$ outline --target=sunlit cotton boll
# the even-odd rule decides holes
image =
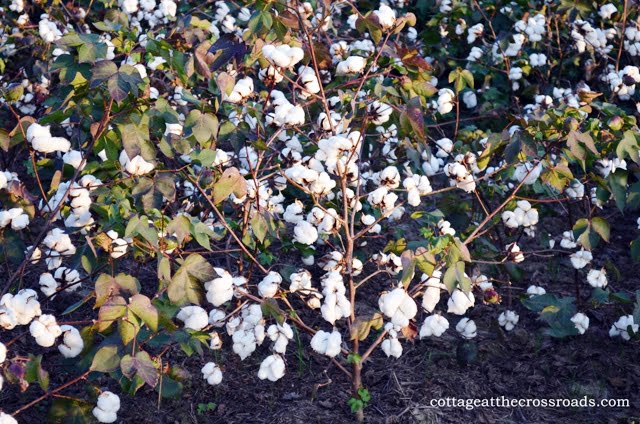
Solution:
[[[498,322],[500,326],[504,327],[506,331],[511,331],[519,321],[519,316],[513,310],[508,310],[501,313],[498,318]]]
[[[410,321],[417,313],[417,305],[413,299],[404,289],[399,287],[389,292],[382,294],[379,300],[379,308],[386,316],[390,318],[393,325],[400,327],[404,327],[408,326]]]
[[[81,353],[84,348],[84,343],[82,338],[79,332],[76,328],[69,325],[61,325],[60,328],[62,332],[62,341],[60,345],[58,345],[58,349],[62,355],[66,358],[73,358],[77,356]]]
[[[526,294],[530,296],[537,296],[546,294],[546,290],[543,288],[539,286],[532,285],[527,288]]]
[[[466,107],[470,109],[475,108],[477,105],[477,99],[476,94],[472,91],[465,91],[463,94],[462,99]]]
[[[275,296],[277,292],[282,281],[282,276],[278,273],[274,271],[270,271],[261,281],[258,285],[258,291],[260,296],[264,298],[271,298]]]
[[[280,355],[274,354],[264,359],[260,366],[258,377],[262,380],[268,379],[270,381],[274,382],[278,380],[284,376],[285,369],[285,365],[284,361]]]
[[[388,336],[381,344],[381,348],[387,357],[392,357],[399,358],[403,352],[403,348],[397,336],[398,336],[397,332],[392,328],[393,326],[390,322],[384,327],[388,332]]]
[[[590,270],[587,275],[587,281],[592,287],[597,288],[603,288],[607,286],[608,282],[606,272],[604,268],[598,270],[594,269]]]
[[[69,151],[71,147],[70,142],[64,138],[60,137],[54,137],[51,135],[49,126],[42,126],[36,123],[32,123],[28,128],[26,134],[27,141],[30,142],[34,150],[43,153],[62,152],[64,153]]]
[[[45,314],[32,321],[29,328],[30,334],[34,337],[37,344],[44,347],[51,347],[55,342],[56,338],[62,334],[62,330],[57,324],[55,317],[52,315]]]
[[[469,319],[465,317],[460,320],[456,326],[456,330],[463,338],[467,339],[471,339],[477,337],[477,327],[474,321]]]
[[[313,244],[318,238],[318,232],[314,225],[306,221],[299,221],[294,228],[294,241],[302,244],[309,245]]]
[[[206,299],[212,304],[217,307],[229,301],[233,298],[234,290],[233,277],[225,270],[218,268],[214,268],[219,277],[210,281],[205,283],[204,287],[206,291]]]
[[[449,323],[446,318],[440,315],[436,314],[435,315],[431,315],[426,318],[422,326],[421,325],[419,336],[421,338],[434,336],[435,337],[440,337],[449,327]]]
[[[233,88],[231,94],[227,95],[223,92],[223,99],[229,102],[238,104],[243,102],[247,99],[253,94],[254,90],[254,85],[253,81],[250,77],[246,77],[236,82]]]
[[[137,176],[146,174],[154,170],[154,164],[147,162],[141,155],[137,155],[131,160],[128,155],[124,149],[119,156],[119,161],[122,166],[128,174]]]
[[[446,114],[452,111],[454,104],[453,100],[455,96],[454,92],[447,88],[443,88],[438,91],[437,109],[440,114]]]
[[[304,58],[304,51],[298,47],[293,47],[286,45],[275,46],[270,44],[262,46],[262,53],[267,60],[274,65],[283,68],[290,68],[294,66]]]
[[[221,383],[223,377],[221,369],[213,362],[209,362],[203,366],[201,370],[203,377],[209,385],[217,385]]]
[[[311,346],[313,350],[320,354],[322,354],[332,358],[338,355],[341,351],[342,335],[336,330],[330,333],[320,330],[311,338]]]
[[[378,10],[374,10],[373,13],[377,18],[380,25],[383,31],[387,31],[393,28],[395,24],[396,19],[396,15],[395,11],[385,4],[381,4]]]
[[[283,354],[285,353],[289,340],[293,339],[294,334],[292,328],[286,322],[281,325],[279,324],[269,326],[267,330],[267,335],[270,340],[274,342],[273,347],[273,351]]]
[[[459,289],[455,289],[452,293],[449,299],[447,304],[448,308],[447,312],[452,313],[457,315],[461,315],[465,314],[467,310],[475,304],[475,298],[472,292],[466,293]]]
[[[339,62],[336,68],[336,75],[343,75],[356,74],[361,73],[364,69],[366,64],[366,60],[364,57],[356,56],[349,56],[346,60]]]
[[[103,391],[98,398],[96,407],[92,411],[93,414],[100,423],[114,423],[117,419],[117,413],[120,408],[120,398],[115,394],[109,391]]]
[[[585,333],[589,326],[589,318],[583,313],[576,313],[571,319],[579,333],[579,334],[583,334]]]
[[[208,325],[208,315],[206,311],[202,307],[196,306],[186,306],[181,308],[179,312],[176,316],[176,318],[184,323],[185,328],[200,331]]]

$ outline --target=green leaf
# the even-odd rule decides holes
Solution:
[[[122,341],[125,346],[135,340],[140,330],[140,324],[136,317],[132,314],[128,314],[127,317],[124,317],[118,321],[118,332]]]
[[[449,293],[450,295],[455,289],[457,284],[456,275],[456,270],[455,266],[452,266],[448,268],[444,274],[443,278],[443,282]]]
[[[120,361],[120,357],[118,353],[118,347],[114,345],[109,345],[101,348],[97,352],[93,359],[90,369],[91,371],[102,372],[110,372],[114,370],[119,367]]]
[[[79,400],[64,398],[54,398],[48,414],[48,422],[56,424],[87,424],[95,422],[95,418],[92,413],[95,404]]]
[[[103,305],[106,300],[111,296],[115,296],[119,294],[126,293],[133,295],[139,293],[140,289],[140,284],[136,278],[122,273],[121,273],[113,277],[107,274],[101,274],[95,283],[96,301],[95,307],[97,308]]]
[[[147,352],[140,351],[133,357],[127,354],[122,359],[120,363],[120,367],[123,374],[127,377],[131,379],[135,376],[139,377],[148,385],[153,388],[158,384],[159,378],[159,373],[155,363],[153,361]]]
[[[211,114],[203,113],[200,111],[195,109],[190,112],[185,121],[185,135],[193,134],[193,135],[200,145],[204,146],[208,142],[216,137],[218,132],[218,120],[216,116]]]
[[[591,222],[592,227],[596,233],[600,235],[606,242],[609,242],[610,234],[610,226],[608,222],[604,218],[598,217],[594,217]]]
[[[245,180],[239,172],[237,168],[233,167],[225,169],[225,170],[219,180],[213,185],[213,199],[215,204],[219,204],[227,198],[232,193],[240,198],[246,195],[247,186]]]
[[[140,294],[136,294],[130,298],[129,309],[137,316],[154,332],[158,332],[158,326],[159,316],[158,311],[147,296]]]
[[[620,160],[626,157],[628,157],[635,162],[640,164],[640,148],[636,134],[634,130],[628,130],[623,134],[623,138],[618,144],[616,148],[616,154]]]
[[[212,266],[199,254],[190,254],[185,261],[175,274],[168,286],[168,294],[169,298],[174,304],[181,305],[188,303],[199,304],[203,301],[203,290],[202,283],[214,279],[216,274]]]
[[[41,363],[42,359],[42,355],[34,356],[36,355],[29,354],[29,360],[26,364],[25,371],[25,380],[29,382],[29,383],[38,382],[42,390],[46,392],[48,391],[49,383],[49,373],[43,369]]]
[[[285,314],[279,306],[276,300],[272,298],[262,300],[264,301],[261,304],[261,308],[264,315],[275,319],[278,324],[284,323],[285,319]]]
[[[100,333],[108,329],[113,323],[115,321],[125,316],[127,309],[127,305],[125,299],[120,296],[115,296],[106,301],[99,309],[98,316],[97,328]]]

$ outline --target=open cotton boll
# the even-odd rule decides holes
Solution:
[[[288,343],[294,336],[292,328],[286,322],[281,325],[280,324],[268,326],[270,327],[267,330],[267,336],[274,342],[273,349],[275,352],[285,354]]]
[[[6,359],[7,351],[7,349],[5,345],[1,342],[0,343],[0,365],[3,364]]]
[[[203,366],[201,370],[204,379],[208,381],[206,382],[211,385],[217,385],[221,383],[222,379],[222,372],[220,368],[213,362],[209,362]]]
[[[229,102],[238,104],[243,102],[247,99],[253,94],[254,90],[254,85],[253,81],[250,77],[246,77],[239,80],[234,86],[232,90],[231,94],[227,95],[223,92],[223,101],[228,101]]]
[[[297,291],[307,291],[314,290],[312,286],[311,281],[312,277],[310,272],[304,269],[301,269],[296,272],[291,274],[289,278],[291,282],[289,289],[290,293],[294,293]]]
[[[62,343],[58,347],[58,348],[62,355],[66,358],[73,358],[79,355],[82,351],[84,347],[84,343],[82,338],[79,332],[76,328],[69,325],[61,325],[60,328],[62,332]]]
[[[344,60],[339,62],[336,67],[336,75],[340,76],[341,75],[357,74],[362,72],[366,65],[366,58],[358,56],[350,56]]]
[[[639,324],[634,322],[634,318],[633,315],[625,315],[627,316],[622,316],[614,323],[610,329],[609,333],[610,337],[620,336],[625,340],[630,340],[631,336],[629,333],[629,328],[635,334],[637,334],[639,329]]]
[[[110,256],[115,259],[119,258],[124,255],[125,255],[128,249],[128,246],[131,241],[127,239],[120,238],[117,232],[113,230],[109,230],[106,234],[112,240]]]
[[[576,313],[571,319],[579,333],[580,334],[584,334],[588,328],[589,326],[589,319],[585,314],[581,313]]]
[[[299,80],[300,85],[305,88],[303,92],[299,93],[300,97],[307,99],[306,98],[311,94],[315,94],[321,91],[320,83],[314,69],[308,66],[300,66],[298,70]]]
[[[15,295],[7,293],[0,300],[0,307],[4,307],[6,311],[12,311],[4,314],[8,316],[12,315],[16,325],[25,325],[30,323],[33,319],[33,318],[42,314],[37,294],[33,289],[22,289]]]
[[[526,293],[528,294],[526,295],[533,296],[542,295],[546,294],[546,290],[540,286],[530,285],[527,289]]]
[[[294,66],[304,58],[304,51],[298,47],[292,47],[288,45],[282,45],[276,46],[269,44],[262,46],[262,52],[265,58],[273,65],[283,68],[290,68]]]
[[[381,4],[378,10],[374,10],[373,13],[377,18],[380,25],[383,31],[387,31],[393,28],[395,24],[396,20],[396,15],[395,11],[385,4]]]
[[[226,316],[225,312],[219,309],[214,309],[209,312],[208,319],[209,324],[214,326],[215,327],[219,328],[224,326],[225,324],[224,320]]]
[[[472,292],[466,293],[459,289],[455,289],[452,293],[448,301],[448,312],[458,315],[464,315],[470,307],[474,306],[475,302],[475,298]]]
[[[264,359],[261,365],[258,373],[258,377],[262,380],[267,379],[270,381],[274,382],[278,380],[284,376],[285,369],[285,365],[284,361],[280,355],[274,354]]]
[[[318,232],[316,228],[310,223],[306,221],[299,221],[294,228],[294,241],[302,244],[309,245],[313,244],[318,238]]]
[[[519,316],[513,310],[508,310],[501,313],[498,318],[499,325],[505,328],[506,331],[511,331],[519,321]]]
[[[471,339],[477,337],[477,327],[474,321],[469,319],[465,317],[460,320],[456,326],[456,331],[461,334],[462,337],[466,339]]]
[[[229,301],[233,298],[234,290],[234,284],[232,275],[228,272],[220,268],[214,268],[219,277],[203,284],[206,291],[206,299],[212,304],[217,307]]]
[[[258,285],[258,291],[260,296],[264,298],[271,298],[275,296],[278,291],[282,278],[280,274],[271,270],[261,281]]]
[[[0,424],[18,424],[18,421],[12,416],[3,412],[0,412]],[[0,385],[1,387],[1,382]]]
[[[320,354],[322,354],[332,358],[340,354],[341,350],[342,336],[335,328],[331,333],[326,332],[322,330],[318,331],[311,339],[311,346],[313,350]]]
[[[26,132],[27,141],[30,142],[34,150],[43,153],[47,153],[60,152],[64,153],[69,151],[71,147],[70,142],[64,138],[60,137],[53,137],[50,132],[50,126],[42,126],[36,123],[30,125]]]
[[[604,268],[598,270],[594,269],[590,270],[587,275],[587,280],[590,285],[595,288],[603,288],[607,286],[608,282],[607,276],[606,272]]]
[[[151,163],[146,161],[142,156],[138,155],[131,160],[125,150],[123,150],[119,157],[119,161],[122,166],[128,174],[137,176],[144,175],[154,170],[155,165]]]
[[[441,296],[441,289],[445,288],[444,284],[442,284],[440,279],[442,275],[441,271],[434,270],[432,276],[428,277],[424,273],[422,278],[423,280],[427,279],[425,283],[426,289],[423,295],[422,306],[424,310],[430,313],[432,312],[439,301]]]
[[[181,309],[177,315],[176,318],[180,320],[184,323],[185,328],[200,331],[208,325],[208,314],[202,307],[198,306],[186,306],[181,308]]]
[[[443,88],[438,91],[437,109],[440,114],[445,114],[451,112],[454,106],[454,101],[455,95],[453,91],[447,88]]]
[[[420,338],[435,336],[436,337],[440,337],[449,327],[449,323],[446,318],[442,317],[441,315],[435,314],[427,317],[424,322],[420,329],[420,333],[419,334]]]
[[[117,395],[109,391],[103,391],[98,398],[96,407],[92,411],[95,418],[102,423],[114,423],[117,419],[117,412],[120,408],[120,400]]]
[[[592,253],[589,251],[583,249],[570,255],[570,259],[572,266],[576,269],[580,269],[584,268],[588,264],[589,264],[593,258]]]
[[[574,238],[573,231],[567,231],[563,232],[562,237],[560,241],[560,246],[565,249],[572,249],[576,247],[577,245]]]
[[[379,308],[387,317],[391,318],[392,324],[399,327],[405,327],[409,325],[409,321],[417,314],[417,305],[411,296],[402,288],[396,288],[390,292],[384,293],[379,299]]]
[[[51,347],[55,342],[56,338],[62,334],[62,330],[57,324],[55,317],[53,315],[45,314],[32,321],[29,328],[30,334],[34,337],[37,344],[43,347]]]
[[[393,111],[392,107],[385,103],[376,100],[368,106],[368,111],[371,116],[371,122],[376,125],[381,125],[389,121],[390,116]]]

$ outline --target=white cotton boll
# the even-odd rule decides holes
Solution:
[[[27,227],[29,223],[29,219],[28,215],[24,213],[24,211],[20,208],[13,208],[8,211],[11,218],[11,228],[16,231],[22,230]]]
[[[222,96],[223,100],[229,102],[238,104],[243,102],[247,99],[253,94],[254,90],[254,85],[253,80],[249,77],[245,77],[237,82],[234,86],[231,93],[227,96],[225,92]]]
[[[49,126],[42,126],[36,123],[34,123],[29,126],[26,133],[27,141],[31,143],[34,150],[43,153],[62,152],[64,153],[70,151],[71,145],[69,141],[61,137],[54,137],[51,135]]]
[[[442,273],[439,271],[434,271],[432,277],[426,278],[425,286],[427,287],[423,295],[422,306],[424,310],[430,313],[432,312],[437,304],[440,300],[441,294],[441,289],[444,287],[440,280]]]
[[[520,263],[524,261],[525,257],[521,250],[521,249],[518,244],[514,242],[507,245],[505,247],[508,257],[508,259],[516,263]]]
[[[518,67],[512,67],[509,72],[509,77],[508,75],[509,80],[514,81],[520,80],[522,78],[523,74],[522,68]]]
[[[7,330],[11,330],[17,326],[18,324],[16,316],[13,310],[4,306],[0,303],[0,328]]]
[[[202,307],[198,306],[183,306],[175,317],[184,323],[185,328],[194,330],[199,331],[205,328],[208,324],[208,314]]]
[[[388,358],[392,356],[399,359],[403,352],[403,348],[400,342],[397,337],[397,333],[390,329],[390,337],[386,338],[381,344],[381,348]]]
[[[576,269],[583,269],[586,265],[590,263],[593,258],[592,253],[581,248],[581,250],[570,255],[570,259],[572,266]]]
[[[77,356],[81,353],[84,348],[84,343],[79,331],[76,328],[69,325],[61,325],[60,328],[62,332],[62,343],[58,347],[61,354],[66,358],[73,358]]]
[[[445,114],[451,112],[453,108],[455,95],[453,91],[447,88],[443,88],[438,91],[437,109],[440,114]]]
[[[560,242],[560,246],[565,249],[572,249],[576,247],[577,245],[572,231],[566,231],[562,233],[562,238]]]
[[[629,333],[629,327],[633,333],[637,335],[639,328],[639,324],[635,323],[633,315],[625,315],[627,316],[622,316],[614,323],[610,329],[609,333],[610,337],[620,336],[626,341],[630,340],[631,336]]]
[[[456,326],[456,331],[461,334],[462,337],[466,339],[471,339],[477,337],[477,327],[474,321],[469,319],[465,317],[460,320]]]
[[[546,55],[542,53],[534,53],[529,56],[529,61],[531,66],[534,67],[538,67],[546,65],[547,59]]]
[[[310,255],[302,257],[302,261],[304,265],[309,266],[310,266],[314,265],[315,261],[315,259],[313,255]]]
[[[120,398],[115,394],[109,391],[103,391],[97,399],[97,405],[92,411],[93,414],[100,423],[114,423],[117,419],[117,412],[120,408]]]
[[[281,325],[280,324],[268,326],[270,327],[267,330],[267,336],[274,342],[273,346],[273,350],[278,353],[284,354],[286,350],[289,340],[293,339],[294,334],[292,328],[286,322]]]
[[[315,94],[321,91],[320,83],[314,69],[308,66],[302,66],[298,68],[299,81],[300,85],[306,90],[299,94],[303,98],[309,97],[309,94]]]
[[[462,99],[466,107],[470,109],[475,108],[477,105],[477,99],[476,94],[472,91],[465,91],[462,97]]]
[[[381,4],[378,10],[374,10],[373,13],[378,19],[378,22],[382,28],[383,31],[387,31],[393,28],[395,24],[396,20],[396,15],[395,11],[385,4]]]
[[[59,284],[53,276],[52,274],[48,273],[44,273],[40,275],[39,280],[40,289],[43,294],[48,297],[53,296],[57,291],[59,287]]]
[[[138,10],[138,0],[119,0],[118,4],[121,7],[122,11],[128,14],[133,14],[137,12]]]
[[[402,288],[397,288],[389,292],[387,292],[381,295],[379,299],[379,307],[383,314],[384,314],[391,319],[392,324],[399,327],[404,327],[408,326],[410,321],[417,313],[417,305],[411,296]]]
[[[212,304],[217,307],[233,299],[234,289],[233,277],[225,270],[218,268],[214,268],[219,277],[203,284],[206,291],[206,299]]]
[[[322,354],[332,358],[341,353],[342,336],[338,331],[334,330],[330,333],[320,330],[311,338],[311,346],[313,350],[320,354]]]
[[[484,53],[482,49],[478,47],[472,47],[472,48],[467,58],[467,60],[471,62],[475,62],[479,59],[484,55]]]
[[[615,5],[611,3],[607,3],[609,4],[602,5],[598,13],[603,20],[609,20],[612,16],[613,14],[617,13],[617,9]]]
[[[7,349],[5,345],[1,342],[0,343],[0,365],[4,363],[6,359],[7,351]]]
[[[55,317],[52,315],[45,314],[32,321],[29,328],[30,334],[34,337],[37,344],[43,347],[51,347],[55,342],[56,338],[62,334],[61,328],[57,324]]]
[[[73,168],[82,170],[84,168],[82,152],[75,150],[70,150],[64,154],[62,158],[65,164],[72,166]]]
[[[475,298],[472,292],[465,294],[461,289],[455,289],[452,293],[448,301],[448,311],[446,312],[452,313],[457,315],[461,315],[465,314],[467,310],[475,304]]]
[[[546,294],[546,290],[542,287],[533,285],[530,285],[527,289],[526,293],[530,296],[535,296],[542,295]]]
[[[222,372],[220,368],[213,362],[209,362],[203,366],[201,370],[203,377],[209,385],[217,385],[221,383],[222,379]]]
[[[224,320],[226,316],[225,312],[219,309],[214,309],[209,312],[208,319],[208,323],[213,326],[216,327],[222,327],[225,325]]]
[[[296,224],[304,219],[303,216],[304,208],[302,202],[296,200],[295,202],[287,206],[283,215],[285,222]]]
[[[44,41],[48,43],[52,43],[62,37],[61,31],[57,28],[56,24],[48,19],[50,17],[46,14],[41,15],[38,27],[39,29],[39,34]]]
[[[12,311],[6,315],[8,316],[12,314],[15,321],[16,325],[25,325],[30,323],[33,319],[33,318],[42,314],[37,294],[33,289],[24,289],[19,291],[16,295],[6,294],[0,299],[0,307]],[[11,319],[7,317],[7,320],[11,321]]]
[[[154,170],[154,164],[146,161],[142,156],[138,155],[131,160],[125,150],[123,150],[119,157],[119,161],[122,166],[128,174],[137,176],[146,174]]]
[[[519,321],[519,317],[514,311],[508,310],[501,313],[498,318],[499,325],[505,328],[506,331],[511,331]]]
[[[296,272],[291,274],[290,279],[291,283],[289,289],[290,292],[293,293],[300,290],[313,290],[311,283],[311,274],[308,270],[301,269]]]
[[[585,314],[581,313],[576,313],[571,319],[579,333],[580,334],[584,334],[588,328],[589,326],[589,319]]]
[[[293,47],[286,45],[275,46],[270,44],[262,46],[262,53],[267,60],[274,65],[283,68],[290,68],[294,66],[304,58],[304,51],[298,47]]]
[[[264,298],[273,298],[277,294],[280,284],[282,281],[282,277],[278,272],[270,271],[261,281],[258,285],[258,291],[260,296]]]
[[[427,317],[421,327],[419,335],[421,339],[425,337],[432,337],[430,336],[440,337],[449,327],[449,323],[446,318],[442,317],[441,315],[435,314]]]
[[[392,107],[385,103],[380,102],[376,100],[368,106],[368,110],[371,116],[371,122],[376,125],[381,125],[389,121],[390,116],[393,111]]]
[[[310,245],[314,243],[318,238],[318,232],[316,228],[312,224],[307,221],[299,221],[294,228],[294,241],[301,244]]]
[[[267,379],[270,381],[274,382],[278,380],[284,376],[285,369],[285,365],[284,361],[280,355],[274,354],[264,359],[261,364],[260,369],[258,373],[258,377],[262,380]]]
[[[604,268],[598,270],[594,269],[590,270],[587,275],[587,280],[590,285],[595,288],[603,288],[607,286],[608,282],[606,272]]]
[[[250,356],[257,348],[257,341],[255,333],[244,329],[241,329],[233,333],[232,337],[233,343],[232,347],[234,352],[240,356],[241,360],[243,360]]]
[[[129,242],[122,238],[120,238],[117,232],[113,230],[109,230],[106,234],[112,240],[111,247],[111,251],[110,256],[115,259],[119,258],[127,253],[128,246]]]
[[[577,180],[574,180],[570,183],[569,187],[566,188],[565,193],[569,198],[576,199],[581,199],[584,197],[585,191],[585,187],[581,182]]]
[[[339,62],[336,68],[336,75],[340,76],[341,75],[357,74],[362,72],[366,65],[366,58],[358,56],[349,56],[346,60]]]
[[[3,412],[0,412],[0,424],[18,424],[18,421],[10,415]],[[0,378],[0,385],[1,387],[1,382],[2,380]]]

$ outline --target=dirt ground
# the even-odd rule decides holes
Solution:
[[[609,305],[597,307],[587,306],[590,289],[582,275],[583,307],[591,318],[590,327],[585,335],[563,339],[552,339],[541,334],[544,324],[522,306],[517,298],[529,284],[542,285],[549,292],[566,295],[575,295],[573,272],[566,258],[545,256],[531,259],[527,266],[529,277],[515,284],[502,301],[520,314],[520,322],[514,331],[506,333],[497,325],[496,318],[505,306],[477,305],[469,315],[478,325],[478,337],[473,340],[478,350],[477,361],[462,366],[456,358],[456,348],[460,341],[454,329],[455,321],[443,337],[404,343],[404,353],[400,359],[387,359],[380,349],[365,364],[363,382],[373,397],[366,411],[366,421],[373,423],[639,423],[640,419],[640,344],[608,337],[609,326],[622,314],[630,313],[630,306]],[[284,378],[274,384],[257,379],[260,362],[268,353],[268,342],[243,363],[226,345],[221,353],[187,357],[177,348],[167,356],[173,364],[184,367],[193,377],[185,383],[183,399],[158,401],[157,392],[143,388],[135,398],[121,394],[122,405],[118,422],[129,423],[348,423],[354,420],[347,404],[350,386],[344,374],[326,358],[297,349],[295,340],[290,343],[286,357],[288,371]],[[585,396],[595,399],[614,398],[630,399],[630,408],[575,408],[553,409],[531,408],[430,408],[430,399],[449,398],[488,398],[493,396],[522,399],[580,399]],[[612,234],[612,243],[602,248],[596,256],[598,266],[609,260],[620,270],[620,278],[610,275],[610,286],[615,291],[623,291],[632,295],[640,286],[640,266],[628,258],[628,243],[636,234],[634,216],[611,218],[629,229]],[[19,395],[13,386],[6,386],[0,394],[0,408],[11,411],[40,395],[40,388],[33,387]],[[213,388],[201,379],[200,367],[211,359],[221,364],[224,374],[223,384]],[[43,365],[52,372],[52,388],[64,382],[65,369],[55,362],[60,355],[53,353],[45,355]],[[47,422],[48,400],[18,416],[21,423]],[[107,377],[93,383],[120,393],[116,382]],[[71,396],[86,397],[81,384],[62,393]],[[199,411],[199,404],[215,403],[211,411]],[[307,346],[310,337],[301,333],[300,342]]]

